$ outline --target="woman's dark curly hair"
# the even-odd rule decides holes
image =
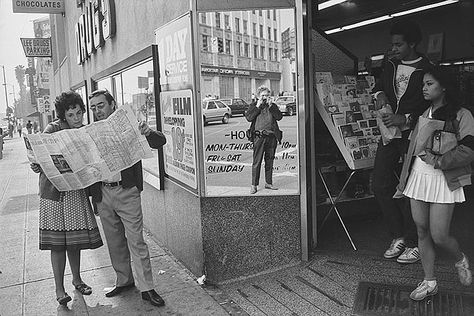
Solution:
[[[458,88],[457,89],[455,78],[452,78],[442,67],[438,66],[434,66],[426,70],[424,74],[430,74],[435,80],[439,82],[440,86],[445,89],[445,105],[437,109],[431,116],[435,119],[446,121],[454,120],[456,117],[458,112],[461,107]]]
[[[74,91],[70,90],[71,91],[64,92],[57,96],[55,100],[55,107],[57,116],[60,120],[65,121],[65,112],[70,109],[74,109],[78,105],[82,111],[85,112],[85,105],[80,95]]]

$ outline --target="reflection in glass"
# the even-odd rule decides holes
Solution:
[[[115,79],[116,92],[122,91],[118,99],[123,99],[123,104],[129,105],[133,110],[139,121],[144,121],[154,130],[156,130],[156,112],[154,100],[154,87],[153,65],[151,60],[142,64],[126,70],[121,73],[121,79],[116,76]],[[158,152],[159,151],[152,149],[154,157],[142,160],[143,169],[157,176],[159,172],[158,165]]]
[[[256,194],[299,194],[299,163],[297,141],[297,124],[296,75],[296,52],[293,9],[270,10],[248,11],[216,12],[201,12],[199,22],[200,62],[201,66],[200,83],[202,101],[204,129],[204,154],[206,173],[206,195],[211,196],[234,195],[248,195],[251,182],[253,143],[247,140],[246,131],[250,125],[244,114],[250,103],[256,101],[255,95],[258,87],[263,85],[270,89],[270,99],[275,102],[284,116],[278,123],[283,133],[282,143],[277,146],[273,170],[273,183],[279,190],[263,190],[264,178],[261,174],[261,187]],[[219,108],[218,104],[225,104],[226,109]],[[291,96],[291,98],[277,99],[282,96]],[[226,113],[230,113],[230,117],[225,118]]]

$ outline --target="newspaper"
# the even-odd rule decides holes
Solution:
[[[87,187],[96,182],[110,178],[115,174],[131,166],[142,159],[149,158],[153,156],[145,136],[141,135],[138,126],[138,120],[129,106],[121,106],[112,115],[105,120],[96,122],[77,129],[69,129],[50,134],[27,134],[25,138],[28,159],[34,163],[38,163],[49,180],[60,191],[65,191],[81,189]]]

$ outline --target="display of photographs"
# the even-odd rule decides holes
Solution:
[[[362,146],[364,147],[360,147],[360,150],[362,154],[362,158],[369,158],[370,156],[370,151],[368,146]]]
[[[362,152],[361,152],[360,148],[356,148],[351,151],[352,156],[354,160],[359,160],[363,158]]]
[[[352,126],[353,125],[347,124],[345,125],[340,125],[339,127],[341,134],[343,138],[354,136],[354,132]]]
[[[366,129],[362,129],[362,130],[364,134],[364,136],[372,136],[373,134],[372,128],[364,128]]]
[[[336,114],[332,114],[332,119],[335,126],[343,125],[346,124],[345,114],[343,113],[334,113]]]
[[[347,111],[345,112],[346,118],[346,123],[351,123],[356,122],[356,121],[353,116],[353,112],[351,111]]]
[[[376,127],[377,125],[377,120],[375,119],[369,119],[368,122],[368,126],[371,127]]]
[[[359,120],[358,122],[360,129],[364,129],[363,130],[368,128],[368,121],[366,120]]]
[[[342,102],[337,106],[339,107],[339,111],[342,113],[346,112],[347,111],[351,111],[350,106],[348,102]]]
[[[373,76],[365,76],[366,81],[368,82],[370,92],[375,86],[375,77]]]
[[[315,82],[319,84],[319,83],[326,84],[333,84],[332,72],[315,72]]]
[[[359,137],[358,140],[358,145],[361,146],[367,146],[368,144],[367,138]]]
[[[339,109],[337,105],[328,105],[324,106],[324,107],[327,112],[327,113],[331,114],[335,113],[339,113]]]
[[[332,104],[331,102],[330,91],[330,86],[327,84],[318,84],[316,85],[317,91],[317,93],[321,102],[323,105],[324,106],[328,106]]]
[[[363,131],[361,130],[354,130],[353,132],[354,136],[356,136],[363,137],[364,135]]]
[[[350,149],[354,149],[360,146],[359,144],[358,137],[352,136],[354,137],[349,137],[345,138],[346,147],[348,147]]]
[[[360,106],[360,105],[356,100],[355,102],[351,102],[349,103],[351,111],[355,112],[359,112],[361,111]]]
[[[378,145],[376,144],[369,144],[368,149],[369,147],[369,157],[374,158],[375,158],[377,151]]]
[[[380,131],[378,127],[373,127],[372,130],[373,135],[376,136],[377,136],[381,135]]]
[[[354,112],[353,114],[353,118],[356,122],[357,121],[363,120],[363,116],[361,112]]]
[[[374,118],[374,116],[373,112],[369,111],[361,111],[363,118],[364,119],[366,120]]]
[[[354,132],[358,131],[360,130],[359,126],[357,122],[354,122],[349,124],[351,125]]]

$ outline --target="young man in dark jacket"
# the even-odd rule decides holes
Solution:
[[[428,59],[417,52],[416,48],[422,39],[420,27],[411,20],[397,21],[392,27],[390,32],[392,45],[391,58],[385,59],[381,77],[373,91],[377,103],[388,103],[391,107],[394,114],[385,114],[382,118],[383,122],[387,127],[396,126],[402,131],[402,138],[396,138],[386,145],[380,142],[377,150],[373,175],[373,189],[388,226],[392,241],[389,247],[384,254],[384,258],[397,258],[398,263],[416,263],[420,258],[417,243],[417,232],[410,211],[407,199],[398,200],[393,198],[397,186],[398,165],[402,156],[406,153],[408,145],[408,135],[419,117],[429,105],[424,99],[422,89],[424,70],[428,68],[431,64]]]
[[[113,267],[116,273],[116,285],[104,295],[112,297],[136,285],[141,292],[142,299],[147,301],[156,306],[162,306],[166,303],[155,291],[148,247],[143,236],[143,218],[140,195],[143,188],[142,166],[140,161],[104,182],[97,183],[90,188],[93,202],[97,204],[98,209],[107,242],[109,253]],[[90,106],[97,120],[103,120],[110,116],[116,109],[116,104],[112,95],[106,90],[96,90],[90,94]],[[166,144],[166,138],[161,132],[153,131],[144,123],[139,123],[139,130],[146,138],[151,148],[158,148]],[[135,278],[132,273],[131,258],[135,269]]]
[[[252,122],[250,129],[254,137],[253,142],[252,184],[250,190],[250,194],[256,194],[259,182],[261,165],[263,158],[265,161],[265,178],[266,182],[265,189],[277,190],[273,185],[272,179],[273,163],[276,150],[277,142],[281,142],[282,134],[278,126],[277,121],[282,119],[282,114],[275,103],[271,103],[269,99],[270,91],[267,87],[262,86],[257,89],[257,94],[258,100],[253,101],[245,114],[247,121]]]

